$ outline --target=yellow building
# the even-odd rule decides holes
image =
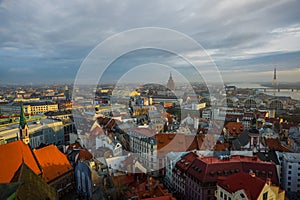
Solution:
[[[27,114],[34,114],[32,115],[41,114],[50,111],[58,111],[58,104],[53,102],[25,102],[23,103],[24,113]],[[20,102],[11,102],[13,103],[4,104],[0,106],[1,112],[4,114],[9,115],[14,114],[18,114],[20,109]]]

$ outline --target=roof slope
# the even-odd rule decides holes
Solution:
[[[56,194],[56,190],[52,187],[47,184],[43,179],[34,173],[33,172],[26,164],[22,164],[19,170],[18,177],[15,177],[19,180],[17,181],[22,183],[22,184],[17,190],[17,199],[46,199],[53,200],[57,199]]]
[[[72,170],[72,167],[69,162],[66,156],[61,152],[53,145],[50,145],[40,149],[34,150],[34,153],[43,171],[44,179],[47,183]]]
[[[21,165],[23,161],[34,173],[38,175],[41,174],[41,170],[39,168],[37,161],[36,161],[32,152],[29,146],[23,143],[23,141],[14,141],[16,142],[7,143],[9,144],[0,145],[0,164],[1,162],[0,169],[0,183],[9,183]]]
[[[265,182],[259,178],[254,176],[252,176],[246,173],[241,172],[236,174],[235,174],[228,177],[222,180],[223,179],[218,180],[218,185],[220,186],[227,191],[231,193],[234,193],[240,190],[244,190],[247,195],[249,199],[258,199],[259,196],[265,185]]]

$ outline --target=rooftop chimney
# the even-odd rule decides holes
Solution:
[[[271,184],[271,179],[269,178],[266,179],[266,183],[269,187]]]
[[[251,177],[255,177],[255,173],[251,170],[250,169],[249,174]]]

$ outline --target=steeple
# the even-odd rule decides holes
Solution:
[[[20,108],[20,112],[19,129],[19,135],[18,139],[23,140],[24,143],[27,144],[29,143],[29,139],[28,126],[26,120],[25,113],[24,115],[23,103],[21,103]]]
[[[171,72],[170,71],[170,76],[168,81],[167,84],[167,88],[171,90],[175,90],[175,84],[173,80]]]
[[[278,87],[278,83],[276,71],[276,67],[275,66],[274,70],[272,83],[273,87],[273,96],[275,96],[276,90]]]

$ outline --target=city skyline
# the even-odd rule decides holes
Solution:
[[[138,1],[115,3],[109,1],[95,2],[90,3],[78,1],[70,3],[61,1],[56,3],[28,1],[0,1],[0,15],[3,20],[0,23],[0,49],[1,65],[0,84],[18,84],[65,83],[72,84],[76,77],[76,73],[83,61],[98,44],[115,34],[134,28],[153,27],[162,27],[180,32],[192,38],[201,45],[218,68],[225,82],[271,82],[274,68],[277,68],[279,82],[298,82],[300,71],[299,65],[300,57],[300,30],[299,15],[300,1],[285,0],[280,2],[266,1],[209,1],[167,2],[163,4],[158,1],[145,4]],[[141,64],[148,64],[153,60],[175,70],[186,69],[186,64],[182,63],[176,56],[158,51],[148,51],[143,50],[121,56],[115,60],[105,76],[112,80],[116,74],[125,75],[124,71],[129,70]],[[191,49],[189,55],[205,65],[205,60]],[[167,74],[156,73],[157,80],[167,81]],[[143,72],[141,76],[136,77],[137,81],[146,79],[148,74]],[[114,48],[124,45],[134,43],[134,41],[124,41],[124,44],[116,44]],[[178,76],[174,73],[175,78],[179,81]],[[179,40],[177,45],[181,45]]]

